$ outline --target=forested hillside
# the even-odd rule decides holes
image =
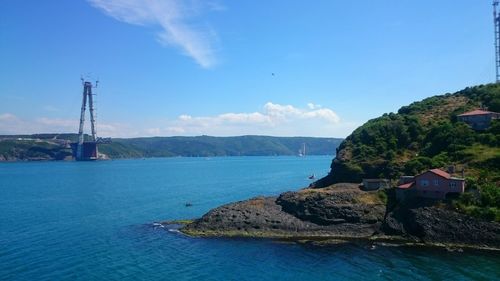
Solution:
[[[413,175],[431,168],[444,168],[450,165],[454,165],[459,169],[464,169],[467,176],[487,178],[494,182],[500,180],[500,124],[499,120],[494,121],[489,129],[482,131],[475,131],[466,124],[457,120],[457,115],[481,107],[485,107],[492,111],[500,112],[500,86],[496,84],[491,84],[467,88],[453,94],[447,94],[428,98],[403,107],[396,113],[390,113],[371,120],[355,130],[339,147],[337,154],[331,165],[332,171],[327,177],[319,181],[317,185],[327,185],[338,182],[360,182],[362,178],[376,178],[381,177],[395,179],[404,174]]]

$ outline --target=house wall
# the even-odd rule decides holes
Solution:
[[[460,193],[464,192],[465,185],[463,180],[446,179],[435,174],[431,172],[427,172],[415,177],[416,182],[414,188],[418,196],[423,197],[437,199],[445,199],[447,193],[451,192]]]
[[[401,201],[413,198],[417,196],[417,192],[411,188],[407,189],[396,188],[396,199],[397,201]]]
[[[366,190],[376,190],[382,188],[389,188],[390,186],[389,181],[385,180],[374,181],[364,180],[363,181],[363,189]]]
[[[486,129],[490,126],[492,118],[493,119],[500,119],[500,114],[496,113],[492,113],[490,114],[475,115],[465,116],[460,116],[459,115],[458,120],[466,123],[470,125],[473,129],[480,130]]]

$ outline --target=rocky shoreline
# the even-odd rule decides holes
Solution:
[[[184,234],[200,237],[244,237],[281,239],[325,244],[358,240],[403,245],[452,247],[500,250],[500,223],[482,221],[447,209],[428,202],[412,205],[394,204],[389,197],[389,202],[384,202],[377,192],[368,192],[360,190],[356,184],[339,183],[325,188],[316,189],[308,188],[293,192],[286,192],[276,197],[258,197],[221,206],[210,211],[198,219],[184,223],[180,230]]]

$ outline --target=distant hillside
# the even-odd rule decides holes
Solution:
[[[252,156],[275,155],[297,155],[305,142],[306,146],[306,153],[309,155],[333,155],[335,150],[343,139],[323,138],[293,137],[246,136],[232,137],[221,137],[199,136],[197,137],[161,137],[145,138],[123,139],[113,139],[114,144],[119,144],[125,147],[132,147],[144,153],[145,157],[182,156]],[[106,144],[99,147],[104,154],[107,148]]]
[[[500,112],[500,86],[496,84],[491,84],[467,88],[457,93],[431,97],[401,108],[397,113],[392,113],[370,120],[356,130],[342,142],[334,159],[331,166],[332,170],[328,176],[317,182],[317,186],[325,186],[339,182],[360,182],[362,178],[376,178],[380,177],[394,179],[404,174],[413,175],[430,168],[445,167],[452,164],[465,169],[466,176],[471,176],[496,182],[500,181],[500,124],[499,120],[493,122],[490,128],[485,131],[474,131],[465,123],[457,121],[457,115],[484,105],[491,111]]]
[[[3,141],[0,136],[0,161],[14,161],[57,160],[63,160],[71,157],[71,150],[58,143],[47,141],[33,140],[29,139],[23,140],[14,140],[8,139]]]
[[[243,136],[235,137],[221,137],[199,136],[197,137],[156,137],[121,139],[113,139],[111,144],[99,144],[99,152],[104,154],[113,159],[120,158],[165,157],[182,156],[193,157],[200,156],[204,157],[223,156],[257,156],[280,155],[297,155],[305,142],[307,155],[333,155],[342,139],[328,138],[296,137]],[[67,159],[72,156],[68,144],[77,140],[77,134],[38,134],[30,135],[0,136],[0,161],[33,160],[56,160]]]

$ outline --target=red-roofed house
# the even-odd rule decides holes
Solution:
[[[478,109],[464,113],[457,116],[458,120],[466,123],[470,125],[473,129],[478,130],[482,130],[487,129],[490,125],[492,120],[500,119],[500,113]]]
[[[445,199],[447,195],[463,193],[465,188],[465,180],[462,178],[455,178],[446,172],[439,169],[432,169],[414,177],[414,179],[410,182],[406,182],[399,185],[396,193],[399,200],[406,197],[419,197],[437,199]]]

